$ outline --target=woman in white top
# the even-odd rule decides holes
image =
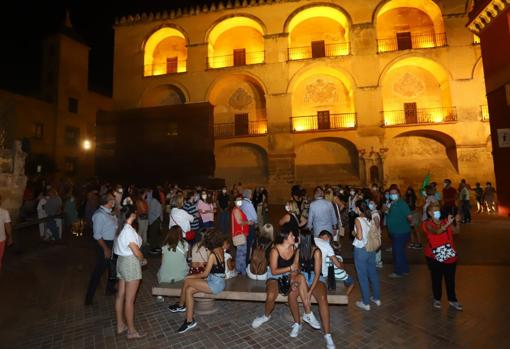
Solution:
[[[358,216],[355,220],[354,234],[355,238],[353,242],[354,248],[354,262],[358,277],[362,296],[362,300],[355,302],[358,307],[367,311],[370,311],[370,301],[379,306],[381,305],[380,296],[380,289],[379,280],[376,268],[376,252],[368,252],[365,247],[367,243],[369,230],[371,225],[371,211],[367,203],[363,200],[358,200],[355,204],[355,212]],[[373,295],[370,298],[370,287]]]
[[[183,237],[186,238],[186,232],[189,232],[191,229],[191,223],[194,219],[194,217],[188,213],[183,209],[184,201],[184,197],[181,192],[176,198],[175,203],[175,207],[171,209],[170,213],[169,228],[171,228],[177,224],[182,230]]]
[[[117,322],[117,334],[121,334],[127,331],[127,339],[133,339],[141,338],[146,336],[138,332],[134,326],[134,303],[139,285],[142,278],[141,265],[145,265],[147,262],[140,250],[142,243],[142,239],[131,225],[136,219],[136,209],[133,205],[122,208],[121,217],[125,220],[124,224],[120,224],[114,244],[114,253],[118,255],[117,266],[118,289],[115,301],[115,306]]]

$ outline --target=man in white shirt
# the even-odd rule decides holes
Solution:
[[[3,259],[4,253],[6,246],[10,246],[13,242],[12,237],[12,229],[10,216],[8,211],[0,207],[0,268],[0,272],[2,269]],[[2,198],[0,195],[0,205],[1,207],[2,202]]]

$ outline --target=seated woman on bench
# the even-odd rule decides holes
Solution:
[[[186,312],[186,318],[184,322],[178,330],[178,333],[183,333],[195,327],[197,324],[193,317],[193,311],[194,303],[193,294],[200,292],[212,294],[217,294],[223,291],[225,287],[225,272],[224,249],[227,245],[228,241],[228,237],[217,231],[210,231],[205,238],[205,244],[209,251],[211,251],[204,272],[197,274],[189,275],[184,279],[184,283],[182,288],[179,302],[167,307],[172,313],[182,312]]]
[[[302,326],[301,320],[306,322],[315,329],[320,329],[320,324],[311,311],[311,305],[309,297],[307,297],[307,286],[305,278],[299,271],[299,252],[295,246],[296,239],[292,231],[285,229],[281,229],[276,235],[274,245],[270,252],[270,268],[268,278],[266,282],[266,291],[267,295],[264,315],[256,318],[252,323],[252,328],[257,328],[270,319],[270,315],[274,309],[276,299],[279,292],[288,296],[288,301],[291,312],[294,319],[290,336],[294,338],[298,336]],[[305,311],[303,318],[300,318],[297,300],[298,295],[301,297]],[[285,285],[286,281],[289,284]]]

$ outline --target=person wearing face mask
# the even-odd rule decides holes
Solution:
[[[200,194],[200,198],[198,202],[197,207],[201,220],[201,224],[200,228],[210,229],[214,227],[214,217],[215,209],[214,205],[211,201],[211,198],[204,189]]]
[[[117,228],[117,217],[113,214],[112,210],[115,204],[115,197],[110,194],[104,194],[100,200],[100,206],[95,212],[92,217],[93,227],[93,236],[96,241],[96,264],[91,276],[88,287],[85,300],[85,305],[92,305],[92,301],[103,274],[108,267],[112,256],[112,250]],[[107,284],[106,293],[111,295],[115,294],[115,281],[109,277]]]
[[[279,226],[288,228],[291,231],[297,232],[299,234],[300,229],[306,226],[307,222],[306,218],[300,215],[299,209],[298,208],[298,204],[293,200],[291,200],[286,203],[285,208],[285,213],[283,217],[279,221]]]
[[[229,219],[230,215],[229,211],[230,197],[227,190],[227,187],[223,187],[218,196],[219,219],[219,229],[224,233],[229,233]]]
[[[442,283],[443,276],[445,281],[449,306],[459,311],[464,309],[457,299],[455,289],[455,279],[457,255],[453,239],[453,232],[452,225],[454,221],[454,217],[450,215],[445,219],[441,219],[441,214],[439,205],[435,203],[429,206],[427,211],[429,218],[421,225],[427,239],[427,243],[424,251],[431,276],[432,288],[434,300],[433,301],[433,307],[437,309],[441,309]]]
[[[231,213],[231,232],[233,244],[236,248],[236,258],[235,267],[237,272],[242,275],[246,275],[247,244],[250,225],[254,222],[249,221],[245,213],[240,209],[243,204],[243,196],[237,195],[235,199],[235,205]]]
[[[400,196],[400,191],[395,185],[390,191],[391,206],[388,211],[387,218],[387,224],[392,243],[392,251],[394,268],[394,272],[389,275],[392,278],[400,278],[409,274],[409,268],[406,253],[406,246],[410,236],[410,224],[412,221],[412,216],[408,205]]]

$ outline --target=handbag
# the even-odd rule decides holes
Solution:
[[[431,245],[432,253],[437,261],[442,263],[451,258],[456,257],[456,252],[453,248],[449,243],[448,243],[441,245],[434,248],[433,249]]]
[[[285,296],[286,296],[289,294],[291,287],[290,279],[289,275],[283,275],[279,278],[278,279],[278,287],[279,293]]]
[[[232,234],[233,235],[232,240],[233,244],[235,247],[243,245],[247,243],[247,240],[245,234],[241,232],[236,235]],[[231,226],[233,230],[234,225],[234,221],[233,214],[231,216]]]
[[[233,245],[237,247],[238,246],[246,244],[247,242],[246,236],[242,233],[239,234],[234,236],[232,240],[233,241]]]
[[[195,240],[196,236],[196,232],[192,230],[191,230],[185,233],[185,239],[189,242],[191,242]]]
[[[328,290],[336,290],[336,285],[335,272],[334,265],[332,264],[328,266],[328,273],[327,282]]]
[[[367,243],[365,247],[366,251],[368,252],[372,252],[376,251],[380,248],[381,244],[381,236],[379,232],[379,230],[374,222],[372,222],[371,221],[369,230],[367,236]]]
[[[117,258],[113,257],[115,256],[112,250],[111,254],[111,258],[108,259],[108,280],[112,281],[116,281],[117,279],[117,272],[116,268],[117,264]]]

